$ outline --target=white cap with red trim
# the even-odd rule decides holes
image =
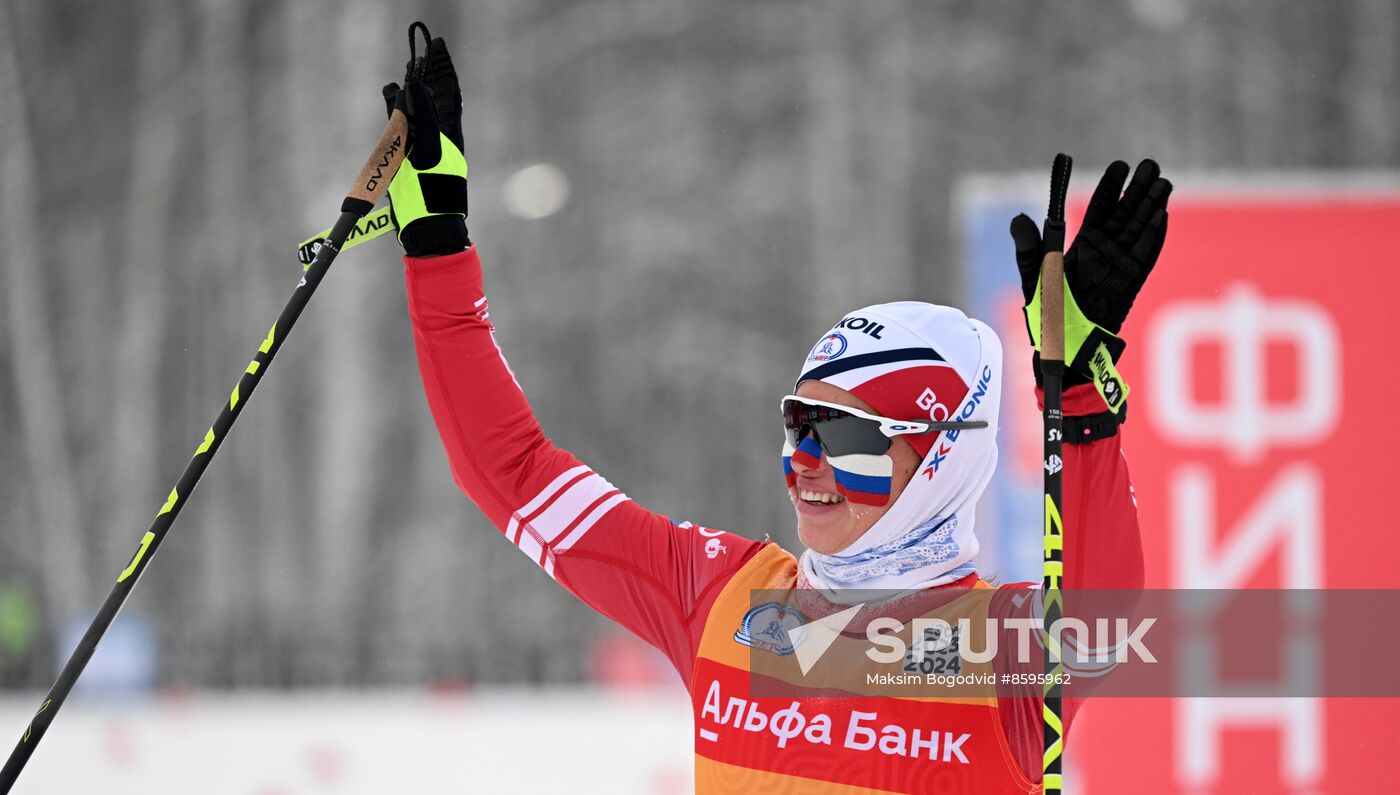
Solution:
[[[1001,385],[1002,347],[993,329],[954,308],[920,302],[897,302],[871,306],[849,313],[815,344],[796,382],[819,380],[854,393],[881,415],[897,419],[987,421],[988,427],[902,437],[923,457],[919,469],[888,511],[864,534],[839,554],[823,555],[808,550],[802,557],[802,571],[812,586],[830,588],[914,589],[950,582],[974,572],[978,543],[973,531],[974,506],[992,476],[997,458],[996,441]]]

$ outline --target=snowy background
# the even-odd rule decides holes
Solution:
[[[483,254],[499,338],[547,431],[646,506],[676,517],[797,546],[779,469],[774,406],[812,342],[848,308],[902,297],[958,304],[973,301],[954,196],[969,175],[1043,172],[1057,150],[1074,153],[1081,188],[1111,159],[1156,156],[1169,174],[1317,169],[1391,173],[1400,166],[1400,6],[1391,0],[1309,3],[1146,0],[1042,4],[903,1],[476,0],[452,3],[0,0],[0,535],[0,737],[18,729],[87,622],[299,276],[295,244],[334,220],[340,196],[384,122],[379,86],[402,77],[406,24],[419,17],[450,44],[463,84],[472,212],[468,225]],[[381,238],[340,259],[108,639],[91,675],[36,757],[25,792],[86,791],[81,775],[101,776],[107,792],[174,791],[186,775],[152,773],[159,738],[188,742],[189,770],[233,776],[227,793],[369,792],[384,770],[450,770],[428,781],[473,781],[538,757],[513,753],[540,737],[640,782],[614,791],[677,793],[688,787],[688,718],[675,676],[657,656],[574,600],[503,542],[453,485],[417,379],[395,245]],[[388,733],[416,760],[370,758]],[[431,750],[447,735],[472,754]]]

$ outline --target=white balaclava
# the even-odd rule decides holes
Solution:
[[[848,314],[818,341],[805,361],[797,382],[820,380],[856,394],[882,416],[910,420],[984,420],[989,427],[903,436],[923,457],[918,470],[887,512],[849,547],[829,556],[808,550],[801,557],[800,573],[808,586],[827,589],[913,590],[948,583],[974,573],[978,542],[973,532],[975,504],[990,480],[997,460],[996,438],[1001,387],[1002,347],[992,328],[950,307],[918,302],[896,302],[867,307]],[[846,493],[841,483],[877,483],[892,471],[892,459],[886,456],[845,456],[858,472],[843,471],[841,459],[827,460],[837,471],[838,489]],[[800,462],[819,450],[805,444],[797,450],[785,445],[785,468],[790,473],[790,458],[795,454]],[[880,502],[859,494],[849,494],[858,502]]]

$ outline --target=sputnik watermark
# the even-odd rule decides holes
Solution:
[[[986,663],[997,657],[1004,631],[1015,632],[1016,663],[1026,664],[1044,659],[1044,637],[1047,633],[1042,617],[983,618],[983,648],[977,651],[969,640],[973,635],[973,619],[959,618],[955,627],[942,618],[916,618],[911,623],[913,637],[919,638],[911,647],[898,635],[905,630],[905,623],[889,616],[871,620],[866,629],[867,640],[876,647],[866,651],[866,656],[876,663],[894,663],[907,659],[911,653],[918,660],[933,652],[954,651],[963,662],[979,664]],[[1128,618],[1096,619],[1093,634],[1086,621],[1073,617],[1060,617],[1049,626],[1051,659],[1074,663],[1123,663],[1134,653],[1143,663],[1156,663],[1157,659],[1145,645],[1144,638],[1155,622],[1155,618],[1144,618],[1132,625]],[[1033,658],[1031,646],[1034,637],[1037,649]]]
[[[888,616],[875,618],[866,625],[866,639],[871,645],[864,655],[873,662],[882,664],[911,663],[918,665],[936,655],[945,660],[950,653],[962,664],[986,664],[999,656],[1003,636],[1014,635],[1015,663],[1028,664],[1046,659],[1046,629],[1043,617],[984,617],[977,633],[972,618],[958,618],[955,624],[941,618],[916,618],[908,623]],[[1134,656],[1143,663],[1158,662],[1144,640],[1157,619],[1149,617],[1133,622],[1126,618],[1095,618],[1092,633],[1088,622],[1075,617],[1062,617],[1049,624],[1049,660],[1055,662],[1091,664],[1124,663]],[[787,631],[804,675],[808,673],[863,606],[859,605]],[[918,639],[910,645],[902,635]],[[961,671],[961,665],[954,664],[952,674]],[[927,676],[943,672],[923,671]]]
[[[1374,615],[1400,615],[1400,589],[1064,590],[1062,611],[1044,634],[1036,591],[1002,588],[909,593],[874,591],[838,605],[823,595],[801,590],[755,591],[743,625],[736,628],[734,642],[748,647],[751,695],[791,698],[808,691],[882,697],[922,687],[921,695],[956,698],[985,696],[993,673],[997,695],[1034,698],[1061,673],[1065,697],[1316,698],[1400,698],[1400,679],[1393,670],[1400,638],[1391,628],[1368,623]]]

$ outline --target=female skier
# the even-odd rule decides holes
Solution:
[[[869,687],[865,671],[912,670],[832,648],[823,664],[797,654],[815,619],[840,617],[839,642],[863,648],[872,620],[989,608],[959,603],[961,594],[1005,594],[1025,603],[1027,583],[991,587],[978,578],[974,507],[994,472],[1002,371],[1000,342],[988,326],[949,307],[906,301],[857,309],[820,335],[774,421],[786,433],[782,461],[804,551],[797,557],[773,543],[686,523],[677,524],[644,508],[543,434],[495,339],[477,249],[469,242],[461,93],[451,60],[441,38],[432,40],[423,68],[384,89],[386,102],[410,115],[409,158],[388,189],[405,263],[408,303],[425,392],[458,484],[511,542],[564,588],[664,652],[690,691],[695,721],[695,778],[698,793],[1036,792],[1040,787],[1043,732],[1040,701],[986,689],[941,694]],[[1124,411],[1111,412],[1090,378],[1071,372],[1065,389],[1064,518],[1068,527],[1066,589],[1136,589],[1143,583],[1142,551],[1131,488],[1118,434]],[[1128,182],[1128,164],[1115,161],[1101,180],[1066,259],[1071,310],[1118,354],[1117,333],[1162,248],[1171,186],[1146,159]],[[1020,215],[1010,224],[1026,300],[1035,298],[1042,251],[1036,224]],[[943,656],[951,671],[993,670]],[[1079,703],[1071,697],[1063,707],[1068,725]]]

